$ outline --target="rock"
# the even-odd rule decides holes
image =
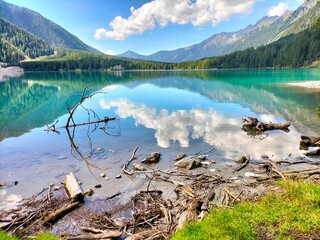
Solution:
[[[136,171],[145,171],[146,170],[144,166],[140,165],[141,164],[134,163],[133,166],[133,170]]]
[[[211,172],[216,172],[216,169],[210,169]]]
[[[92,196],[94,193],[93,189],[88,189],[87,192],[86,190],[84,194],[87,196]]]
[[[206,168],[210,167],[211,163],[209,162],[200,162],[201,166],[205,167]]]
[[[186,154],[178,154],[175,159],[175,161],[178,161],[184,158],[185,156],[186,158]]]
[[[97,188],[101,188],[103,186],[101,184],[97,184],[93,187]]]
[[[197,159],[200,159],[202,161],[206,160],[206,155],[201,155],[197,157],[199,158]]]
[[[196,168],[200,166],[201,160],[197,157],[191,156],[186,158],[185,158],[176,162],[175,165],[176,167],[183,168],[187,168],[185,169],[190,170]]]
[[[53,189],[53,191],[57,191],[60,190],[60,186],[54,186]]]
[[[102,148],[100,147],[98,147],[93,150],[97,151],[102,151]]]
[[[262,157],[260,158],[265,159],[269,159],[269,156],[265,154],[264,154],[260,156]]]
[[[210,160],[211,164],[216,164],[216,160]]]
[[[154,152],[152,153],[146,158],[141,161],[141,162],[146,164],[155,163],[159,162],[161,154],[158,152]]]
[[[120,179],[122,176],[121,175],[117,175],[116,178],[116,179]]]
[[[245,163],[247,161],[248,157],[246,156],[240,156],[234,161],[237,163]]]
[[[261,177],[264,175],[254,173],[252,172],[247,172],[243,175],[246,177]]]
[[[101,173],[100,176],[101,177],[103,178],[107,176],[106,175],[105,173]]]

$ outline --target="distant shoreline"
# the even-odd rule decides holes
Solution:
[[[10,77],[19,77],[23,75],[24,71],[22,68],[15,66],[7,67],[3,68],[0,64],[0,81],[5,81]]]
[[[287,83],[287,85],[306,88],[316,89],[320,89],[320,80],[313,80],[315,81],[311,81],[295,82]]]

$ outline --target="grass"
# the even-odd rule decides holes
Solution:
[[[34,239],[33,237],[32,239],[37,240],[58,240],[61,239],[56,237],[50,233],[44,232],[43,232],[36,235]],[[23,239],[15,236],[13,236],[9,235],[3,231],[0,230],[0,240],[19,240]]]
[[[270,194],[262,198],[256,202],[245,202],[235,205],[233,209],[221,208],[216,208],[212,209],[208,217],[200,222],[189,223],[185,228],[178,231],[172,238],[172,240],[185,239],[183,240],[192,239],[200,240],[211,239],[230,239],[234,240],[239,239],[312,239],[320,239],[320,184],[303,181],[298,182],[292,181],[281,181],[277,184],[283,188],[283,192]]]

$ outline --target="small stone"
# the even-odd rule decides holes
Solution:
[[[109,177],[104,177],[105,180],[109,180]]]
[[[216,160],[210,160],[211,164],[216,164]]]
[[[237,163],[245,163],[247,160],[248,159],[247,156],[240,156],[234,161]]]
[[[159,162],[161,154],[158,152],[154,152],[152,153],[146,158],[141,161],[141,162],[146,164],[155,163]]]
[[[216,169],[210,169],[211,172],[216,172]]]
[[[78,184],[80,185],[84,184],[80,181],[78,181]]]
[[[265,159],[269,159],[269,156],[265,154],[264,154],[260,156],[262,157],[260,158]]]
[[[178,154],[175,159],[175,161],[178,161],[184,158],[185,156],[186,158],[186,154]]]
[[[117,175],[116,178],[116,179],[120,179],[122,176],[121,175]]]
[[[53,183],[50,183],[49,186],[52,187],[56,184]]]
[[[102,151],[102,148],[101,147],[97,147],[96,149],[95,147],[95,151]]]
[[[60,186],[54,186],[53,189],[53,191],[57,191],[60,190]]]
[[[146,170],[144,166],[140,165],[141,164],[134,163],[133,166],[133,170],[136,171],[145,171]]]
[[[101,188],[103,186],[101,184],[97,184],[93,187],[97,188]]]
[[[94,190],[92,189],[88,189],[84,194],[87,196],[92,196],[94,194]]]
[[[60,156],[59,155],[58,160],[63,160],[67,158],[66,156]]]
[[[201,161],[207,160],[206,159],[206,155],[201,155],[197,157],[199,158],[198,159]]]
[[[103,178],[107,176],[106,175],[105,173],[101,173],[100,176],[101,177]]]
[[[209,162],[200,162],[201,165],[206,168],[210,167],[211,163]]]

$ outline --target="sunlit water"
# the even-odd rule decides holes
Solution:
[[[95,197],[107,197],[119,191],[133,191],[142,183],[137,179],[129,178],[122,174],[122,167],[130,158],[133,151],[138,146],[137,163],[153,151],[160,151],[162,156],[159,164],[153,167],[164,169],[173,169],[174,157],[182,152],[190,155],[205,154],[221,163],[231,162],[239,155],[247,154],[254,159],[260,159],[262,154],[279,159],[292,155],[303,155],[299,148],[300,134],[320,135],[319,115],[314,111],[320,104],[320,91],[287,86],[285,82],[320,80],[320,70],[231,70],[226,71],[139,72],[91,73],[28,73],[21,77],[0,83],[0,105],[1,109],[0,124],[0,183],[9,184],[14,181],[19,181],[18,185],[0,190],[0,208],[12,204],[21,199],[33,195],[52,183],[59,184],[68,172],[73,171],[81,182],[84,189],[92,188],[99,182],[103,187],[96,190]],[[86,94],[97,93],[83,103],[85,107],[94,111],[101,118],[115,116],[117,120],[104,124],[71,128],[69,133],[63,128],[57,129],[60,134],[44,131],[47,127],[58,120],[57,127],[65,125],[68,117],[66,103],[74,105],[85,87],[90,85]],[[252,116],[266,122],[276,122],[291,121],[290,132],[274,131],[258,136],[250,136],[241,130],[242,118]],[[88,121],[88,113],[83,109],[79,108],[75,115],[75,121],[79,123]],[[100,173],[106,173],[109,180],[100,178]],[[123,178],[114,178],[121,173]],[[91,120],[95,120],[91,111]]]

